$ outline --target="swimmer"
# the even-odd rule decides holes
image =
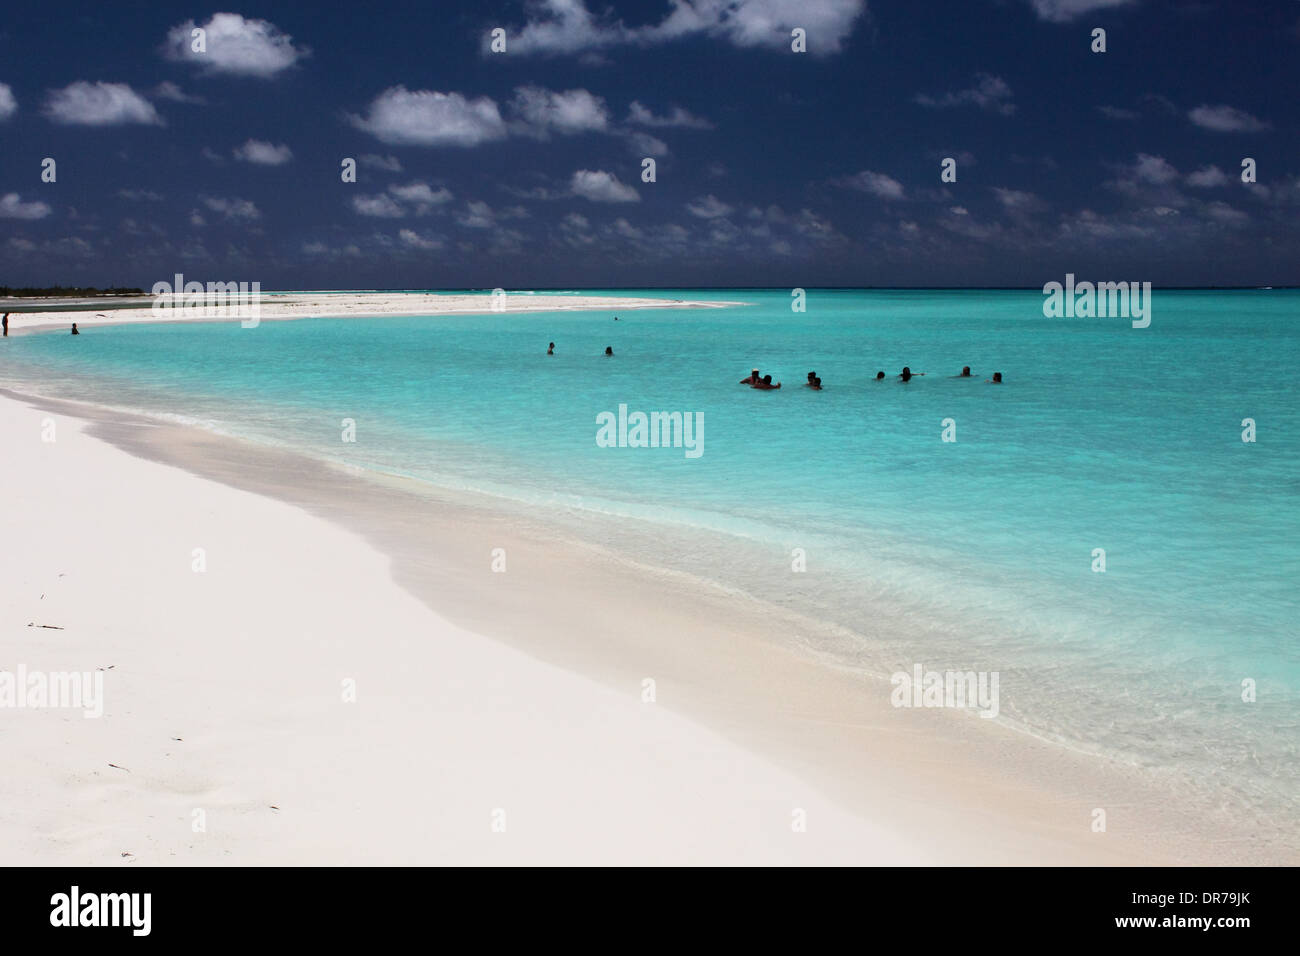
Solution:
[[[960,377],[967,378],[971,377],[971,370],[969,366],[964,366],[960,374],[953,377]]]
[[[755,368],[751,370],[750,376],[744,379],[740,380],[739,384],[754,386],[760,381],[759,369]]]
[[[760,381],[754,383],[752,387],[761,390],[773,390],[781,388],[781,383],[772,383],[770,374],[764,376]]]
[[[80,333],[77,326],[77,323],[74,322],[72,325],[70,334],[75,335],[79,335]]]
[[[878,381],[883,381],[885,378],[885,373],[882,371],[878,371],[875,380]]]
[[[549,355],[554,355],[555,342],[550,342],[548,346],[548,350],[546,354]]]
[[[998,372],[994,372],[991,380],[986,380],[986,383],[991,384],[1002,384],[1002,373]]]
[[[612,357],[614,354],[611,347],[607,346],[604,353],[608,357]]]

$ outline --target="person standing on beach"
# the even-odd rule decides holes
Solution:
[[[3,337],[8,337],[9,323],[8,319],[10,313],[4,313],[2,322],[3,332]]]

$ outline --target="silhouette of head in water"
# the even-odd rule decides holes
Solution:
[[[765,385],[771,385],[771,376],[772,375],[768,374],[764,376],[762,380]]]
[[[992,383],[998,384],[1002,384],[1002,373],[998,372],[993,373]]]
[[[811,371],[807,373],[807,381],[811,382],[815,381],[817,377],[815,371]]]
[[[547,354],[549,355],[553,354],[553,351],[555,346],[555,342],[550,342],[548,346],[548,350]]]
[[[876,376],[876,380],[883,380],[885,377],[885,373],[879,370]]]
[[[964,366],[959,377],[971,377],[971,370],[969,366]]]
[[[71,329],[71,334],[76,335],[80,334],[76,323],[74,322]]]
[[[905,366],[902,370],[899,377],[905,382],[909,381],[913,374],[910,369],[910,367]]]
[[[607,346],[604,354],[607,356],[613,356],[612,347]]]

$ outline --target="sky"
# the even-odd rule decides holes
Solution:
[[[259,281],[263,289],[932,286],[1038,287],[1071,273],[1091,281],[1151,281],[1155,286],[1300,284],[1300,2],[1292,0],[692,0],[366,3],[272,2],[220,7],[133,2],[7,0],[0,26],[0,285],[122,285],[146,288],[182,272],[187,281]],[[343,181],[346,159],[356,161],[355,182]],[[944,181],[944,159],[954,160],[955,181]],[[1248,158],[1256,182],[1242,182]]]

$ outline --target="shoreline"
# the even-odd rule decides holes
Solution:
[[[371,318],[391,316],[431,316],[463,314],[517,313],[657,309],[722,308],[747,305],[741,301],[683,300],[635,297],[507,293],[502,309],[493,309],[490,295],[463,293],[259,293],[257,321],[284,321],[308,318]],[[209,322],[240,322],[242,314],[233,308],[228,316],[220,312],[228,306],[213,306],[185,316],[183,307],[154,308],[154,296],[145,296],[150,305],[116,304],[107,307],[69,300],[61,307],[45,311],[9,311],[10,335],[16,335],[67,327],[71,322],[87,328],[146,323]],[[0,304],[0,312],[9,310]],[[217,309],[217,314],[203,314]]]
[[[1225,834],[1223,823],[1190,815],[1142,775],[970,717],[923,710],[899,711],[888,706],[888,684],[871,684],[763,637],[779,628],[802,626],[791,616],[775,620],[773,609],[629,564],[580,542],[556,539],[553,529],[408,479],[357,474],[287,451],[97,408],[5,392],[6,398],[86,421],[89,434],[141,458],[291,505],[359,536],[391,561],[391,578],[435,613],[467,631],[622,693],[636,695],[644,675],[655,675],[662,705],[789,771],[859,818],[882,819],[922,858],[947,863],[1220,863],[1294,860],[1294,855],[1246,832]],[[507,575],[491,575],[487,555],[498,545],[510,556]],[[1111,807],[1108,833],[1090,832],[1090,812]]]

